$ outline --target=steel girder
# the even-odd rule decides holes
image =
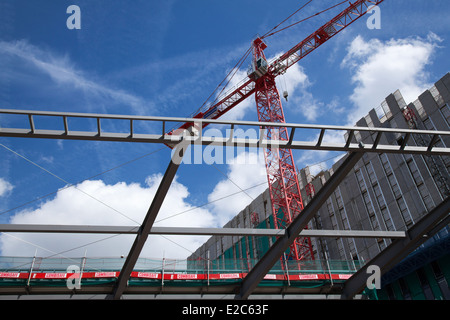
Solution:
[[[234,298],[247,299],[270,268],[301,232],[309,231],[303,229],[327,198],[359,160],[365,152],[434,155],[450,155],[450,148],[439,148],[430,143],[428,146],[407,146],[406,142],[399,146],[379,144],[381,137],[385,134],[399,133],[407,139],[416,134],[428,135],[432,143],[440,136],[450,136],[450,131],[398,129],[367,127],[357,127],[267,123],[244,121],[230,121],[182,118],[131,116],[69,113],[0,109],[0,114],[22,115],[28,117],[28,126],[24,128],[5,128],[0,125],[0,137],[18,137],[81,140],[161,143],[174,146],[182,142],[190,144],[221,146],[267,148],[275,146],[281,148],[305,150],[348,151],[350,154],[323,187],[278,239],[242,282],[239,293]],[[117,281],[113,297],[120,298],[126,286],[127,281],[146,239],[153,229],[152,226],[164,198],[180,163],[171,161],[162,182],[142,225],[130,232],[137,231],[137,237],[121,272],[122,277]],[[384,251],[380,253],[381,258],[390,257],[389,263],[380,264],[387,270],[396,261],[421,244],[425,233],[430,235],[446,222],[448,225],[448,218],[437,223],[436,216],[448,216],[449,208],[448,198],[446,201],[422,219],[420,225],[415,225],[408,231],[406,239],[401,235],[393,236],[403,239],[397,239]],[[175,122],[193,122],[197,128],[203,128],[207,125],[216,124],[228,126],[228,137],[221,138],[204,136],[201,131],[166,135],[166,124]],[[236,138],[233,134],[236,127],[254,128],[256,130],[264,130],[269,127],[281,127],[289,130],[289,139],[285,141],[264,139],[262,134],[258,139]],[[69,118],[83,118],[94,119],[98,125],[95,131],[74,131],[69,129]],[[125,133],[104,132],[101,128],[102,119],[129,121],[129,130]],[[359,291],[362,278],[365,282],[367,278],[360,275],[365,271],[362,269],[345,283],[343,297],[349,298]],[[38,129],[35,119],[40,116],[60,117],[64,129],[49,130]],[[327,130],[348,132],[348,139],[343,143],[325,143],[323,139]],[[161,134],[149,133],[135,133],[134,124],[138,121],[157,123]],[[295,133],[301,130],[319,131],[318,139],[314,141],[301,141],[295,139]],[[374,135],[374,143],[365,145],[354,140],[355,132],[368,132]],[[102,230],[107,233],[113,230]],[[175,229],[171,231],[179,234]],[[396,254],[396,259],[391,258]],[[407,248],[403,248],[406,242]]]
[[[405,258],[410,253],[444,227],[450,223],[450,198],[447,198],[426,215],[413,225],[410,229],[406,231],[406,237],[402,239],[395,239],[390,245],[369,261],[345,282],[341,297],[343,299],[351,299],[365,288],[367,280],[371,273],[367,273],[370,266],[379,266],[381,275],[385,273]]]
[[[140,226],[114,226],[80,225],[46,225],[24,224],[0,224],[0,232],[19,233],[68,233],[91,234],[138,234]],[[149,233],[151,235],[189,235],[212,236],[243,236],[276,237],[283,236],[287,233],[285,229],[266,229],[244,228],[211,228],[189,227],[152,227]],[[405,237],[405,231],[382,231],[360,230],[302,230],[300,236],[312,237],[351,238],[401,238]]]
[[[285,235],[279,238],[269,249],[265,254],[251,270],[242,282],[240,291],[236,296],[237,299],[247,299],[267,273],[280,258],[286,250],[295,240],[324,203],[359,160],[363,157],[363,153],[354,153],[350,154],[341,165],[305,207],[300,215],[298,215],[286,229]]]
[[[143,248],[161,207],[168,192],[171,184],[179,167],[180,162],[172,158],[168,166],[160,184],[153,199],[149,209],[141,225],[138,230],[137,235],[123,266],[115,286],[113,298],[119,300],[126,287],[131,274]],[[183,148],[175,150],[180,153],[176,153],[175,156],[182,157],[183,155]]]
[[[160,143],[174,145],[182,141],[188,144],[256,148],[277,147],[281,149],[314,150],[352,152],[363,152],[438,155],[450,155],[450,148],[435,147],[431,142],[428,146],[409,146],[405,143],[399,146],[380,144],[382,136],[388,134],[401,134],[407,140],[416,135],[425,135],[430,137],[430,141],[435,142],[438,136],[450,136],[450,131],[418,130],[413,129],[340,126],[284,123],[265,123],[253,121],[233,121],[185,118],[115,115],[80,113],[70,113],[0,109],[0,114],[6,114],[25,117],[27,125],[22,127],[6,128],[0,122],[0,136],[7,137],[38,138],[72,140]],[[189,122],[194,123],[194,128],[202,128],[208,125],[222,125],[229,136],[221,137],[214,137],[204,136],[201,131],[195,132],[180,132],[169,135],[165,133],[168,125]],[[239,138],[234,136],[236,128],[243,128],[247,133],[249,129],[259,132],[269,127],[287,128],[290,138],[286,141],[279,139],[267,140],[262,133],[258,138]],[[96,129],[89,131],[76,131],[71,129],[69,120],[74,119],[89,119],[96,123]],[[101,124],[103,120],[116,121],[126,121],[128,125],[127,132],[107,132],[102,129]],[[60,119],[61,125],[56,129],[39,129],[39,117],[55,117]],[[324,142],[324,138],[329,131],[339,131],[343,133],[349,132],[347,140],[341,143],[334,143]],[[373,144],[361,144],[354,139],[356,132],[369,132],[375,136]],[[295,134],[301,131],[301,136],[310,136],[317,133],[318,139],[311,141],[297,140]],[[137,133],[135,127],[138,122],[148,124],[148,133]]]

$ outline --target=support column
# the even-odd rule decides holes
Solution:
[[[355,152],[348,155],[340,167],[335,172],[304,209],[292,222],[287,228],[284,236],[278,238],[278,239],[243,280],[241,285],[240,292],[236,295],[236,299],[247,299],[252,292],[258,285],[267,273],[280,258],[286,250],[296,239],[312,218],[350,171],[361,158],[364,152]]]
[[[150,232],[154,222],[166,196],[180,164],[185,150],[185,143],[179,143],[165,173],[142,224],[139,229],[137,235],[123,266],[116,284],[113,296],[114,299],[119,299],[123,293],[135,265]]]

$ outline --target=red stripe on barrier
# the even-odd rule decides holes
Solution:
[[[192,274],[164,273],[164,280],[204,280],[208,279],[213,280],[241,279],[246,277],[247,273],[233,273],[207,274]],[[32,279],[59,279],[78,278],[79,273],[41,272],[43,273],[32,273]],[[288,280],[292,281],[330,280],[330,274],[299,274],[297,275],[289,275]],[[86,272],[82,274],[82,279],[97,278],[117,278],[121,272],[115,271],[113,272]],[[154,279],[162,279],[162,274],[157,272],[137,272],[135,271],[131,273],[131,278]],[[29,277],[29,273],[16,272],[0,272],[0,279],[26,279]],[[264,280],[276,280],[281,281],[287,279],[286,275],[274,274],[267,274],[264,278]],[[351,277],[353,274],[331,274],[331,280],[345,280]]]

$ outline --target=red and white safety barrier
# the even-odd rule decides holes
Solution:
[[[131,273],[131,278],[150,279],[179,280],[216,280],[243,279],[248,273],[226,273],[212,274],[166,273],[163,276],[161,273],[153,272],[139,272],[135,271]],[[289,275],[287,278],[285,275],[275,274],[267,274],[264,278],[264,280],[276,280],[280,281],[289,279],[289,281],[303,281],[326,280],[330,279],[330,274],[305,274]],[[78,278],[79,273],[47,272],[36,272],[31,275],[31,279],[69,279]],[[121,272],[115,271],[111,272],[82,272],[81,279],[104,278],[117,278]],[[29,279],[30,274],[25,272],[0,272],[0,279]],[[331,280],[345,280],[351,277],[352,274],[331,274]]]

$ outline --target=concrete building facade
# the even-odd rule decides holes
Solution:
[[[359,230],[402,231],[406,230],[450,195],[450,156],[436,156],[366,153],[309,223],[309,229],[340,230]],[[422,93],[415,102],[407,104],[399,91],[389,95],[378,108],[373,109],[364,117],[357,122],[355,126],[394,128],[411,128],[448,131],[450,127],[450,74],[447,74],[429,89]],[[216,262],[217,268],[251,268],[251,261],[259,259],[264,254],[275,239],[266,237],[225,237],[213,236],[189,258],[201,257]],[[369,261],[392,242],[389,238],[312,238],[315,259],[326,260]],[[267,189],[223,227],[233,228],[274,228],[269,194]],[[312,176],[308,168],[304,168],[299,171],[299,181],[305,206],[327,181],[343,160],[343,157],[329,169]],[[401,145],[406,140],[407,145],[427,145],[431,142],[427,136],[406,137],[399,134],[383,135],[380,143]],[[374,142],[375,136],[365,132],[356,132],[352,141],[370,144]],[[447,255],[445,265],[438,266],[445,276],[448,286],[450,274]],[[435,236],[434,242],[449,237],[449,230],[448,226]],[[437,139],[434,145],[450,147],[450,139]]]

